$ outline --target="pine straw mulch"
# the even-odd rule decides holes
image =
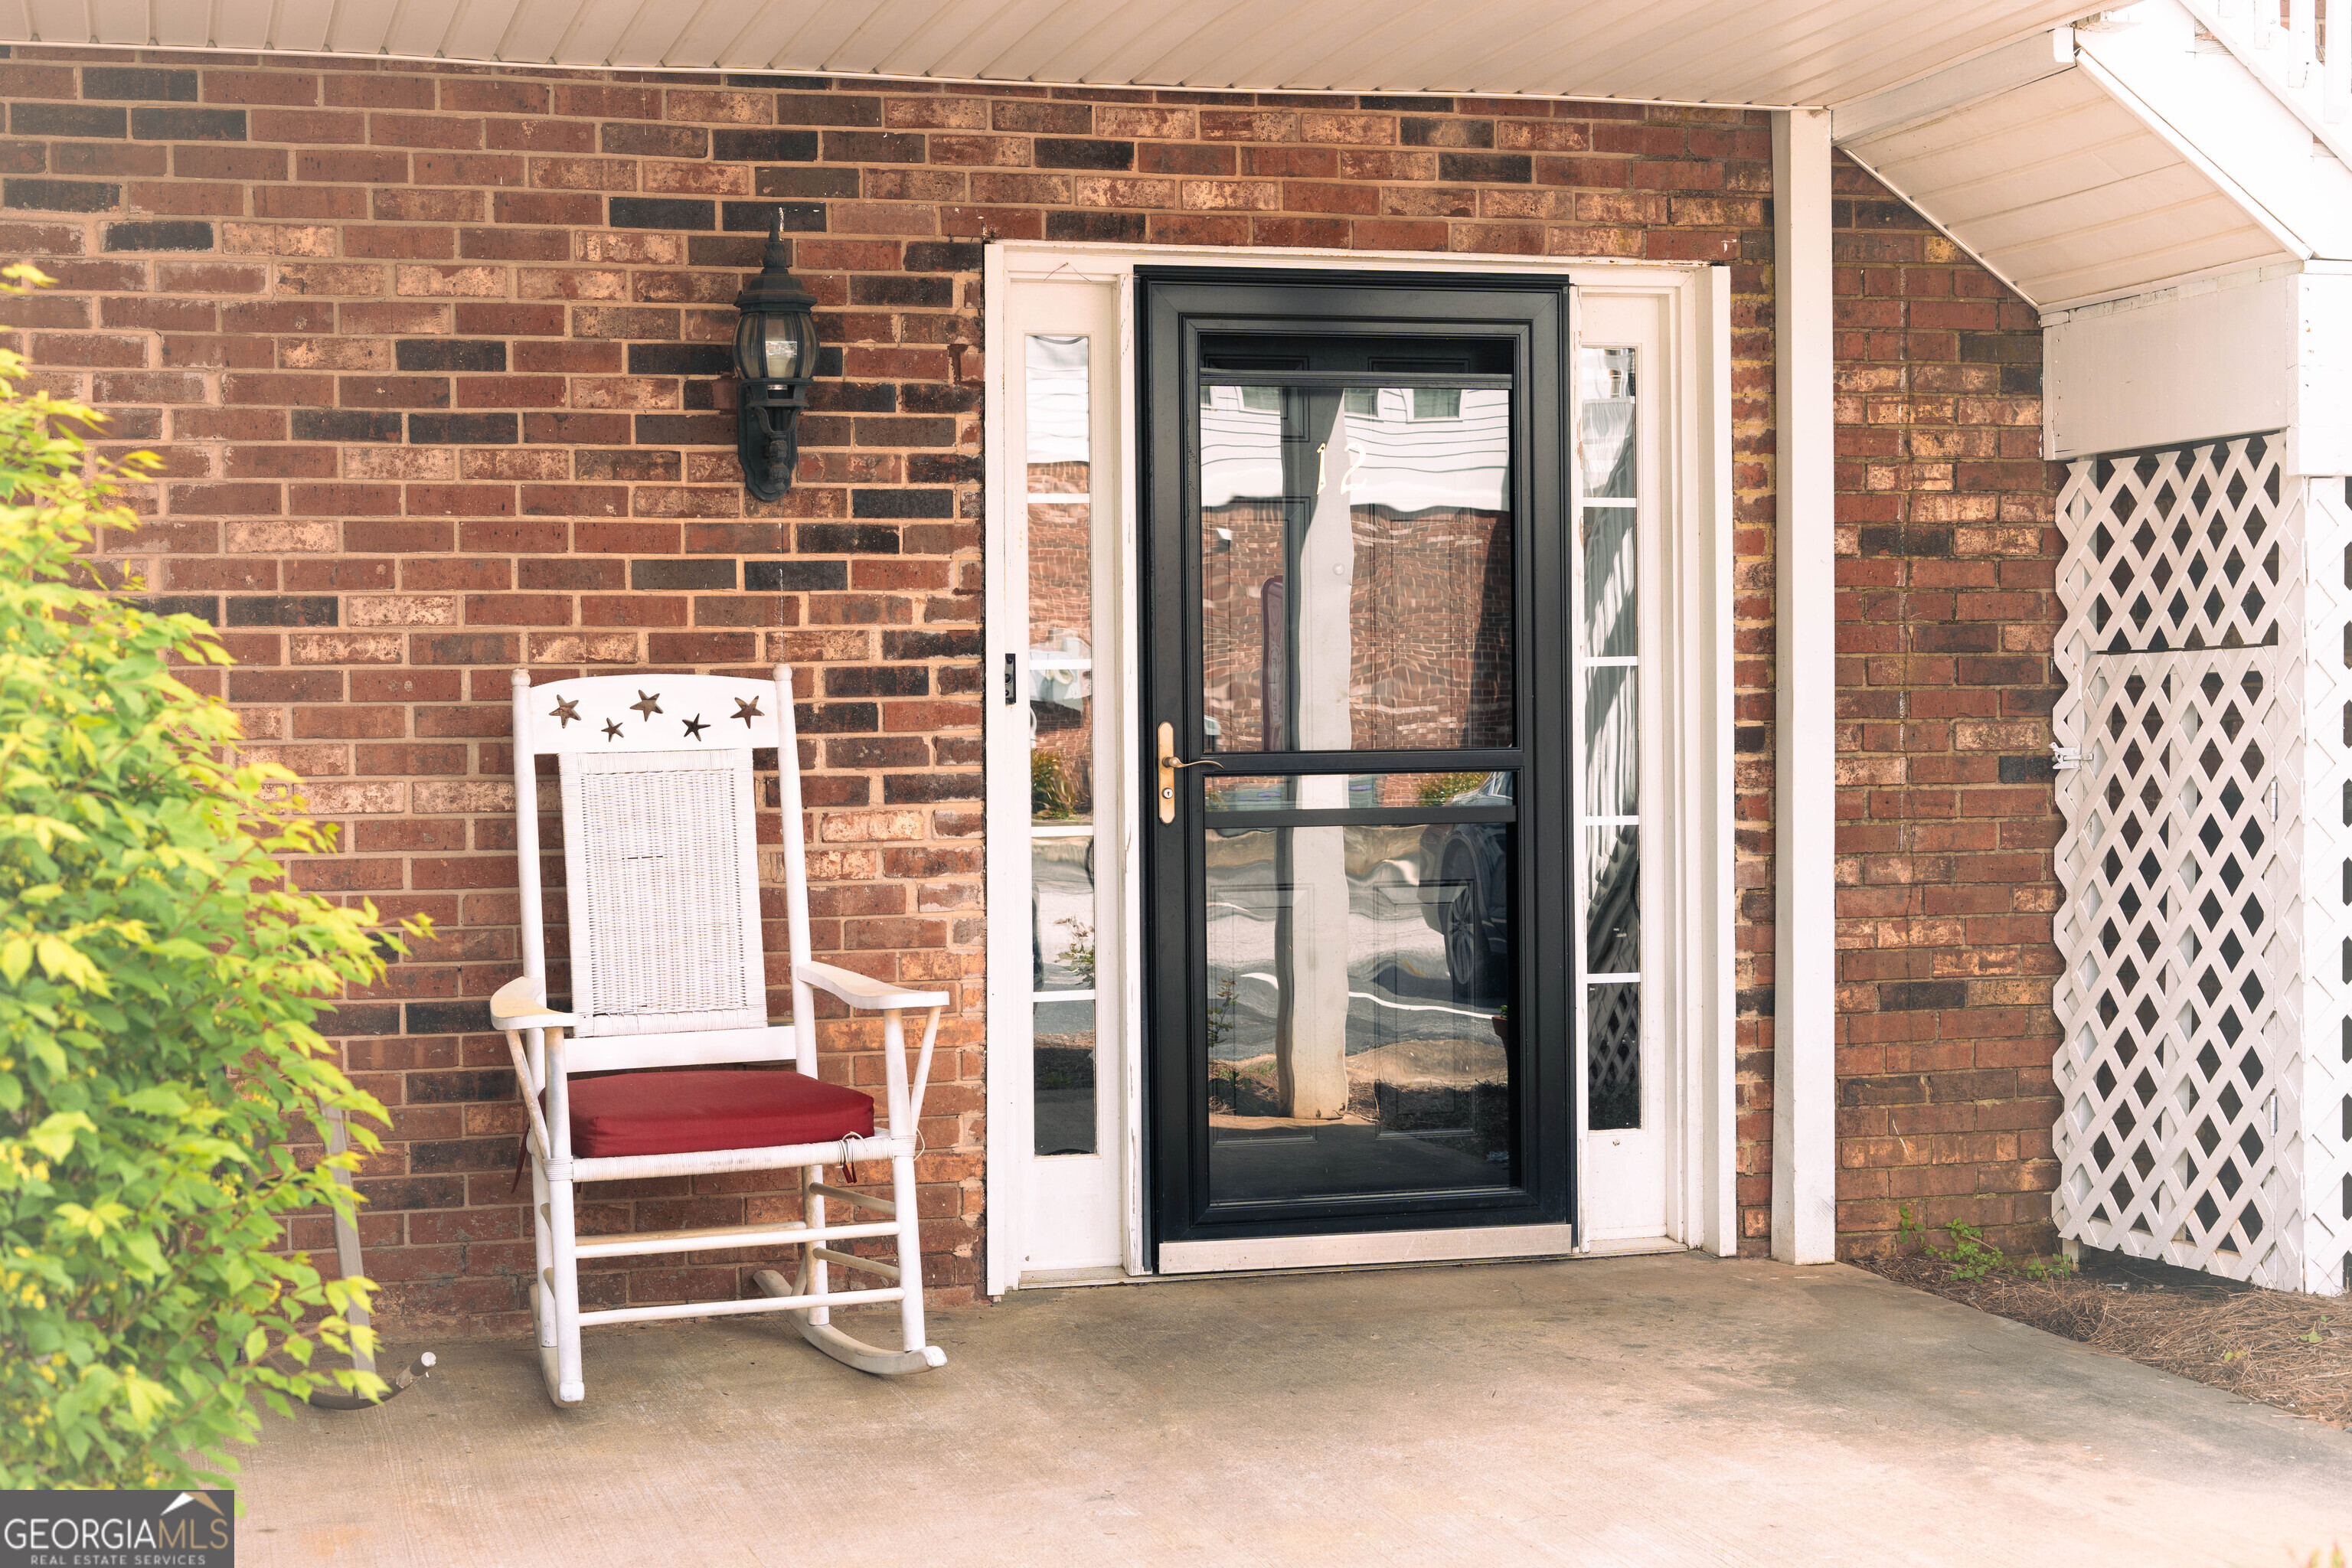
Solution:
[[[1883,1277],[2256,1401],[2352,1431],[2352,1300],[2257,1289],[2174,1268],[2086,1252],[2082,1273],[2040,1279],[2005,1269],[1971,1279],[1956,1279],[1956,1263],[1927,1255],[1856,1259],[1859,1265]]]

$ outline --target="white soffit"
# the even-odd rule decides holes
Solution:
[[[2207,172],[2152,131],[2082,68],[2067,68],[1920,123],[1865,134],[1843,148],[2043,310],[2126,292],[2183,276],[2291,258],[2283,243]]]
[[[902,78],[1229,90],[1403,92],[1596,98],[1745,105],[1827,105],[1874,93],[2048,28],[2075,15],[2080,0],[684,0],[665,6],[649,0],[24,0],[0,10],[0,41],[371,55],[526,66],[871,74]]]

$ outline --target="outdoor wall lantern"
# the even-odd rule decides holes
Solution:
[[[734,344],[735,365],[740,380],[738,450],[748,488],[759,500],[778,500],[791,486],[797,453],[797,421],[816,371],[819,344],[812,310],[816,300],[789,273],[790,248],[782,233],[781,208],[772,226],[761,272],[734,302],[740,314]]]

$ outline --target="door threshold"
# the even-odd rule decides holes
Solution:
[[[1578,1256],[1595,1258],[1640,1256],[1683,1252],[1694,1249],[1690,1245],[1664,1237],[1596,1239],[1587,1244]]]
[[[1163,1243],[1159,1249],[1160,1274],[1231,1273],[1287,1268],[1448,1261],[1508,1258],[1566,1257],[1575,1252],[1574,1226],[1566,1224],[1507,1226]]]
[[[1090,1268],[1034,1270],[1024,1270],[1017,1279],[1016,1289],[1053,1289],[1118,1285],[1144,1281],[1153,1277],[1130,1275],[1120,1265]]]

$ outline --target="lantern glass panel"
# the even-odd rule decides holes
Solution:
[[[764,379],[764,366],[761,336],[764,318],[757,313],[746,313],[740,318],[734,343],[733,355],[738,374],[746,381]]]
[[[809,374],[809,342],[813,335],[811,318],[803,311],[772,314],[755,312],[744,315],[739,324],[734,355],[739,374],[746,380],[786,380],[804,378]]]
[[[773,379],[789,379],[804,375],[803,358],[809,317],[801,312],[762,317],[767,374]]]

